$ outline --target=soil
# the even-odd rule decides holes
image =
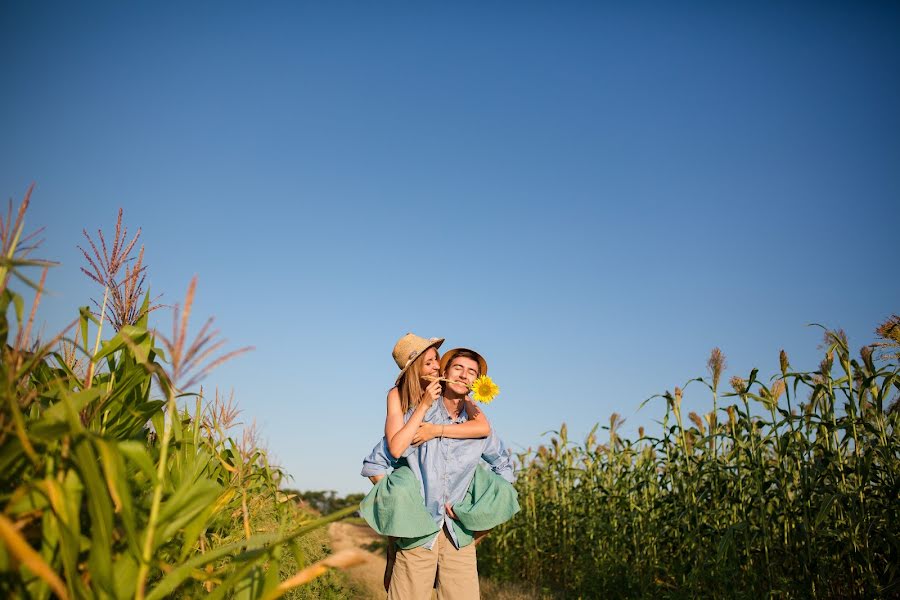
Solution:
[[[383,545],[383,538],[366,525],[343,522],[335,522],[330,525],[328,530],[332,549],[335,552],[345,549],[356,548],[365,552],[369,559],[362,564],[345,571],[359,592],[366,594],[365,598],[381,600],[387,598],[383,586],[383,578],[386,561],[381,549]]]

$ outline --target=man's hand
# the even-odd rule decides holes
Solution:
[[[428,408],[430,408],[434,402],[441,396],[441,382],[436,380],[430,383],[426,388],[420,401],[422,403]]]
[[[447,513],[452,519],[457,520],[458,520],[457,516],[456,516],[450,503],[445,503],[445,508]]]
[[[381,474],[383,475],[378,475],[370,476],[368,477],[370,481],[374,484],[378,483],[378,481],[379,481],[385,477],[385,475]]]
[[[430,440],[438,436],[440,432],[441,427],[431,423],[422,423],[416,432],[411,442],[412,445],[417,446]]]

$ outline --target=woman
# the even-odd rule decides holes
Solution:
[[[410,444],[418,445],[439,436],[458,439],[487,437],[490,433],[490,425],[483,412],[470,401],[466,401],[466,412],[469,418],[465,423],[441,427],[422,421],[436,399],[441,398],[442,388],[439,380],[440,362],[437,350],[443,342],[443,338],[427,339],[408,333],[397,342],[392,353],[395,361],[401,370],[392,389],[387,394],[387,408],[384,432],[390,454],[399,459]],[[415,410],[404,424],[404,417],[411,408]]]

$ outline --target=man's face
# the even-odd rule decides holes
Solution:
[[[448,383],[448,387],[458,394],[466,394],[468,391],[468,386],[479,376],[479,365],[477,361],[467,357],[455,357],[448,365],[445,371],[444,378],[462,382],[462,384],[452,383]]]

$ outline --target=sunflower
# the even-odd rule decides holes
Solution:
[[[475,400],[486,404],[491,402],[499,393],[499,387],[493,382],[491,378],[486,375],[482,375],[473,382],[471,388]]]

